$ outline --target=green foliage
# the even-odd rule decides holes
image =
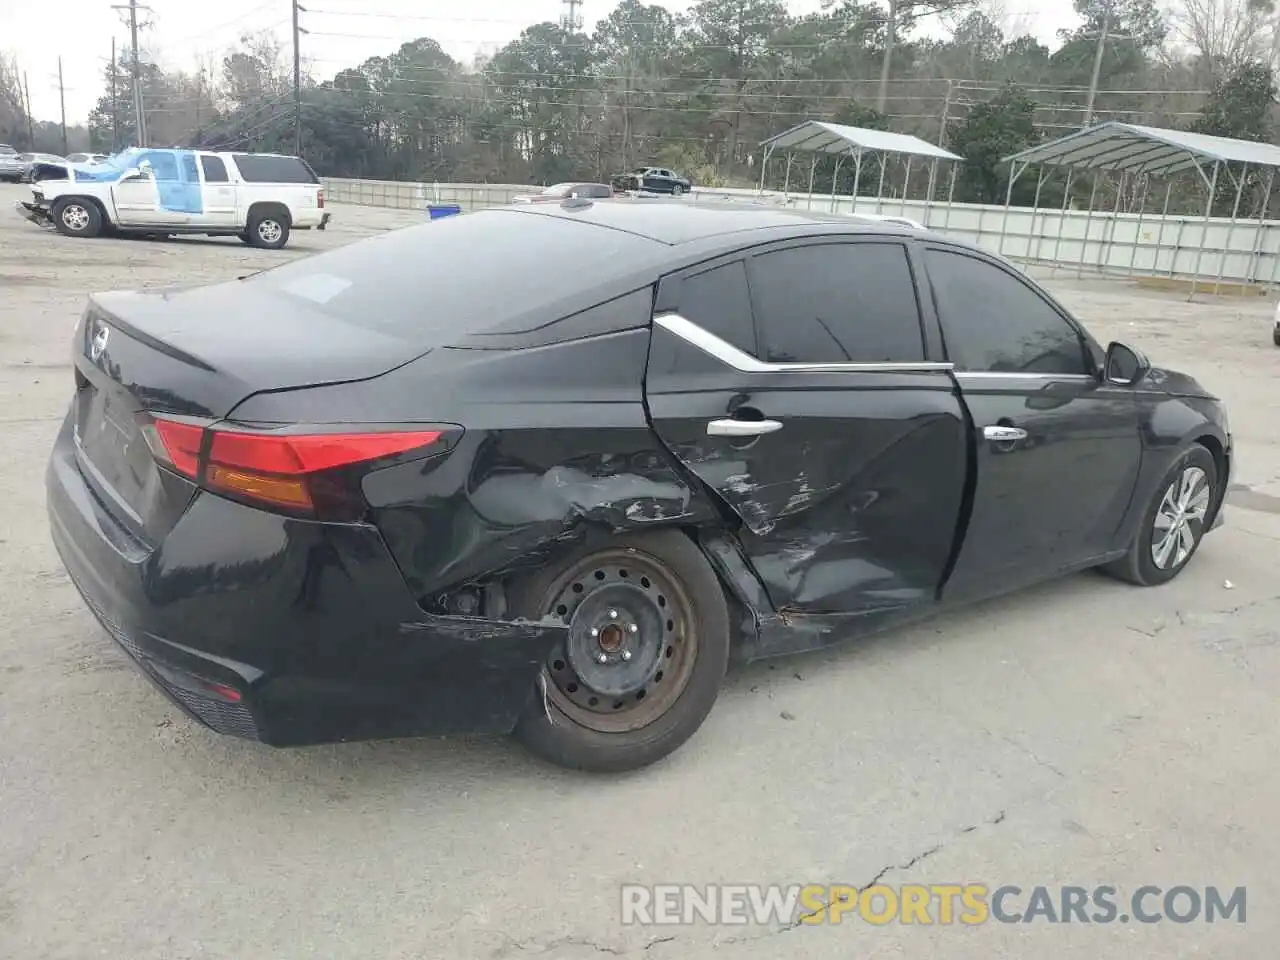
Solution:
[[[1052,51],[1032,37],[1008,35],[995,13],[969,8],[964,0],[824,0],[817,11],[792,16],[782,0],[701,0],[678,16],[656,1],[622,0],[588,32],[567,32],[554,23],[535,23],[482,64],[459,64],[427,36],[303,86],[301,118],[303,153],[322,174],[371,178],[524,183],[599,178],[649,162],[676,169],[703,185],[752,186],[760,182],[760,141],[810,118],[910,133],[967,156],[958,196],[1003,203],[1007,169],[998,160],[1039,140],[1078,129],[1105,11],[1111,11],[1096,104],[1097,117],[1183,127],[1205,106],[1198,129],[1257,139],[1269,136],[1270,74],[1254,66],[1224,77],[1206,106],[1197,65],[1160,50],[1166,27],[1154,0],[1074,0],[1082,22]],[[141,65],[149,143],[283,151],[295,149],[291,58],[270,35],[244,37],[204,72],[183,74]],[[104,73],[104,91],[89,121],[95,150],[136,143],[128,55]],[[0,62],[0,139],[20,144],[25,136],[20,98]],[[816,166],[815,183],[848,193],[854,175],[848,159],[822,157]],[[896,20],[885,109],[876,112],[891,16]],[[885,195],[902,196],[905,163],[886,166]],[[866,161],[859,187],[873,191],[880,174],[874,161]],[[797,157],[790,186],[807,186],[809,159]],[[768,166],[768,185],[782,186],[786,162],[779,156]],[[1014,202],[1029,201],[1036,178],[1015,186]],[[927,174],[916,161],[910,191],[918,196]],[[925,24],[948,23],[952,35],[941,39]]]
[[[1268,142],[1271,136],[1270,123],[1271,111],[1276,102],[1276,87],[1272,68],[1261,63],[1248,63],[1215,82],[1203,115],[1193,126],[1194,131],[1219,136],[1245,140]]]
[[[1020,87],[1010,83],[988,102],[976,104],[971,108],[965,121],[954,132],[949,148],[965,158],[957,185],[957,198],[980,203],[1001,203],[1005,201],[1010,167],[1002,160],[1039,142],[1040,136],[1034,124],[1036,104]],[[1025,195],[1029,185],[1021,179],[1015,189],[1014,202],[1028,203],[1032,198]]]

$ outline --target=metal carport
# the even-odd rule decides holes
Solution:
[[[898,156],[905,159],[906,167],[903,184],[903,208],[904,212],[913,159],[920,158],[929,160],[928,200],[932,201],[936,184],[938,164],[942,159],[952,163],[947,204],[949,208],[953,196],[960,156],[914,136],[817,120],[809,120],[761,142],[764,151],[761,166],[760,188],[763,192],[768,162],[775,152],[781,150],[788,156],[784,192],[789,191],[792,160],[795,153],[807,153],[812,155],[808,192],[811,206],[817,162],[822,155],[836,156],[836,166],[832,178],[832,201],[835,202],[839,172],[846,156],[852,156],[854,167],[852,198],[856,202],[864,159],[871,155],[879,158],[879,179],[876,197],[878,213],[882,200],[888,156]]]
[[[1085,244],[1097,194],[1099,173],[1119,175],[1122,186],[1128,176],[1142,177],[1145,186],[1153,176],[1168,178],[1161,223],[1167,216],[1175,175],[1193,170],[1199,174],[1207,193],[1200,244],[1192,277],[1192,294],[1199,276],[1220,173],[1225,172],[1235,190],[1230,225],[1215,281],[1215,292],[1220,285],[1250,167],[1267,170],[1265,197],[1257,228],[1260,236],[1274,182],[1275,171],[1280,165],[1280,147],[1270,144],[1113,121],[1102,123],[1006,157],[1010,170],[1001,238],[1002,251],[1014,184],[1031,165],[1040,166],[1033,209],[1038,209],[1040,194],[1048,169],[1067,167],[1067,185],[1062,206],[1065,213],[1076,168],[1093,171],[1093,181],[1085,228]],[[1118,188],[1115,213],[1118,213],[1122,190]],[[1232,164],[1239,165],[1238,175],[1232,168]]]

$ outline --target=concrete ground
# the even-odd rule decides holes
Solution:
[[[1227,519],[1174,584],[1146,591],[1084,574],[856,646],[754,666],[735,672],[704,729],[669,761],[628,776],[600,779],[548,769],[507,741],[420,740],[279,751],[207,733],[174,711],[100,631],[65,578],[47,535],[41,475],[71,392],[70,337],[88,291],[223,279],[418,219],[406,213],[338,207],[332,231],[299,235],[285,253],[256,252],[235,241],[71,241],[23,222],[8,208],[22,188],[0,188],[0,813],[0,956],[18,958],[465,958],[575,960],[603,955],[658,960],[889,957],[1007,958],[1273,957],[1280,853],[1280,770],[1274,748],[1280,725],[1280,542],[1279,351],[1270,344],[1271,304],[1140,292],[1122,284],[1061,277],[1046,282],[1104,340],[1118,336],[1200,379],[1230,402],[1239,463]],[[1247,886],[1247,923],[871,925],[861,920],[786,930],[752,926],[621,927],[621,883],[865,883],[877,876],[885,884],[1115,885],[1122,904],[1140,885]]]

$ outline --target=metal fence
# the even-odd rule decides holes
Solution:
[[[1019,208],[938,201],[860,198],[854,204],[849,196],[767,193],[752,190],[695,188],[686,202],[765,202],[795,209],[850,214],[901,215],[933,229],[1020,261],[1085,272],[1262,285],[1271,288],[1280,282],[1280,222],[1156,216],[1109,212]],[[335,202],[424,210],[428,204],[456,204],[466,212],[509,203],[516,195],[537,191],[536,186],[503,184],[446,184],[359,180],[326,178],[326,197]]]

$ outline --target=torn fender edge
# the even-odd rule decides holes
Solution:
[[[697,531],[697,542],[725,588],[730,600],[730,612],[736,633],[731,648],[731,660],[744,664],[760,658],[761,625],[777,618],[776,611],[762,583],[748,562],[735,537],[729,532]]]

